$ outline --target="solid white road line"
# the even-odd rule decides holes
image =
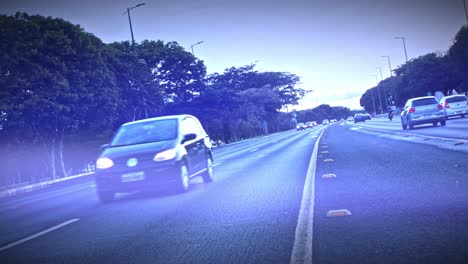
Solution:
[[[290,262],[291,264],[304,263],[312,263],[312,253],[313,231],[314,202],[315,180],[316,168],[319,143],[325,129],[323,129],[315,143],[311,157],[304,185],[303,193],[299,215],[295,233],[295,239]]]
[[[220,165],[222,163],[216,163],[212,165],[214,167]]]
[[[50,228],[30,236],[15,242],[7,245],[0,248],[0,252],[10,248],[28,241],[48,233],[65,226],[70,224],[79,220],[79,218],[75,218],[77,219],[72,219],[70,220]]]
[[[254,152],[258,150],[258,148],[256,148],[249,151],[250,152]]]

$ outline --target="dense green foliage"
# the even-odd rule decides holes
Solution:
[[[400,107],[404,105],[407,99],[414,97],[424,96],[429,94],[434,95],[436,91],[441,91],[446,95],[450,93],[454,90],[458,93],[464,93],[468,92],[468,26],[463,26],[457,34],[453,43],[446,54],[442,54],[430,53],[411,60],[394,70],[395,75],[382,81],[378,85],[367,90],[362,96],[359,103],[369,112],[374,112],[374,108],[372,100],[373,95],[377,112],[378,110],[378,90],[380,90],[383,107],[386,110],[387,102],[386,98],[390,95],[394,98],[395,104]]]
[[[106,44],[80,27],[63,20],[19,13],[14,16],[0,16],[0,122],[1,166],[0,185],[37,181],[42,179],[62,177],[82,170],[86,163],[95,160],[101,144],[107,143],[115,129],[124,122],[163,115],[186,113],[198,116],[213,139],[228,142],[291,128],[289,115],[280,111],[284,106],[297,103],[306,91],[298,87],[301,78],[293,74],[282,72],[259,72],[254,69],[255,65],[228,68],[222,73],[207,75],[206,68],[203,62],[174,42],[144,41],[132,47],[128,41]]]

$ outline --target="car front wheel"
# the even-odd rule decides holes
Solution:
[[[103,203],[109,203],[113,201],[115,193],[113,191],[107,190],[100,190],[98,186],[97,190],[97,194],[100,202]]]
[[[185,192],[187,192],[189,189],[189,174],[188,169],[185,163],[182,163],[182,165],[180,165],[177,177],[177,182],[176,186],[178,191],[182,193]]]

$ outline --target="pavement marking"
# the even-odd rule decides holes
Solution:
[[[346,209],[340,209],[336,210],[332,210],[328,211],[326,216],[329,217],[339,217],[348,216],[352,215],[350,211]]]
[[[323,177],[321,178],[325,179],[336,178],[336,175],[334,174],[325,174],[321,176]]]
[[[331,159],[324,159],[323,162],[332,162],[335,160]]]
[[[214,167],[220,165],[222,163],[216,163],[212,165]]]
[[[258,148],[256,148],[249,151],[250,152],[254,152],[258,150]]]
[[[257,155],[258,158],[264,157],[266,155],[262,154]]]
[[[328,146],[326,145],[322,145],[321,148],[328,148]]]
[[[326,154],[330,152],[326,150],[325,150],[320,152],[323,154]]]
[[[323,129],[319,137],[316,141],[314,147],[311,157],[305,181],[297,225],[296,227],[294,243],[290,261],[291,264],[306,263],[312,263],[313,221],[314,207],[315,178],[318,150],[318,146],[324,130]]]
[[[33,239],[41,236],[48,233],[63,227],[79,220],[79,218],[75,218],[77,219],[72,219],[60,224],[40,232],[25,238],[17,241],[13,243],[7,245],[0,248],[0,252],[15,246],[26,242]]]

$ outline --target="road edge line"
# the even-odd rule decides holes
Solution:
[[[11,189],[3,190],[5,191],[0,191],[0,198],[13,196],[22,193],[29,192],[46,187],[53,184],[65,181],[76,179],[82,177],[88,176],[94,174],[94,172],[87,172],[89,173],[84,173],[65,177],[47,181],[37,183],[20,187]]]
[[[75,218],[67,221],[60,224],[47,229],[35,234],[19,240],[15,242],[9,244],[2,247],[0,247],[0,252],[13,247],[20,244],[24,243],[28,241],[46,234],[60,228],[70,224],[79,220],[81,220],[79,218]]]
[[[322,136],[326,129],[326,128],[321,131],[314,145],[314,148],[311,156],[305,181],[299,214],[296,228],[293,248],[290,261],[291,264],[306,263],[312,263],[312,258],[313,226],[314,206],[315,184],[315,178],[319,143]]]

